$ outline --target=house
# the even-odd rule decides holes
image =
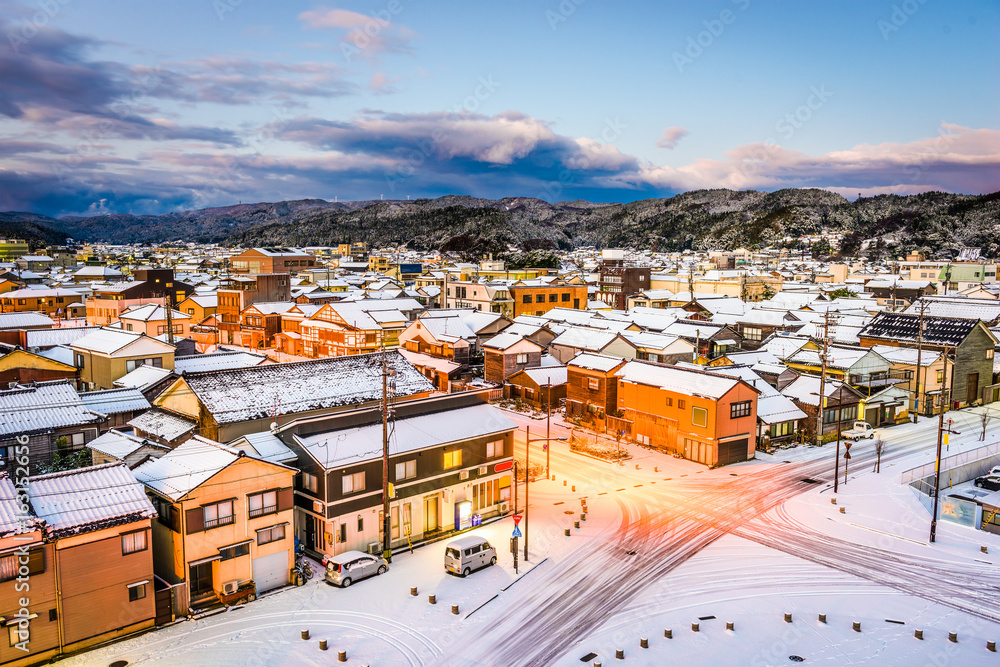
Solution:
[[[27,453],[31,473],[39,472],[39,467],[51,464],[56,455],[77,451],[100,434],[107,420],[106,416],[88,408],[77,393],[72,382],[63,380],[16,387],[0,391],[0,466],[13,469],[16,450],[19,458]]]
[[[40,382],[66,379],[76,381],[79,375],[79,369],[69,364],[17,348],[13,349],[0,348],[4,356],[0,356],[0,385],[7,385],[13,383],[28,384],[32,382]]]
[[[470,343],[470,355],[476,355],[480,350],[482,344],[503,331],[511,324],[511,320],[499,313],[486,312],[470,309],[446,309],[444,310],[431,310],[420,314],[419,319],[423,321],[424,326],[437,333],[460,336]]]
[[[581,326],[568,326],[553,340],[549,347],[549,352],[562,363],[566,363],[580,352],[586,352],[611,356],[616,356],[623,359],[635,359],[637,352],[637,346],[623,335],[615,331]]]
[[[617,380],[615,373],[627,362],[619,357],[587,353],[581,353],[567,362],[566,417],[579,417],[592,415],[597,419],[603,420],[606,414],[617,410]]]
[[[567,379],[568,375],[566,366],[552,366],[520,370],[510,375],[505,386],[505,395],[511,398],[523,400],[537,408],[545,406],[558,406],[565,401],[567,394]]]
[[[172,308],[169,313],[171,321],[168,325],[168,312],[163,306],[155,304],[146,304],[131,308],[119,314],[119,320],[126,331],[143,333],[153,338],[169,332],[171,326],[174,335],[183,338],[189,336],[192,316]]]
[[[482,344],[484,356],[484,379],[501,386],[512,373],[528,368],[538,368],[541,364],[541,357],[545,348],[530,340],[513,334],[502,333]]]
[[[381,400],[383,383],[383,354],[376,353],[309,361],[265,365],[226,370],[189,373],[177,379],[154,400],[154,406],[196,424],[199,434],[214,440],[228,442],[245,434],[267,430],[272,422],[281,423],[293,417],[330,413],[374,404]],[[433,385],[396,351],[385,353],[385,365],[393,375],[393,395],[396,399],[425,396],[434,389]]]
[[[588,298],[587,285],[578,278],[574,281],[567,281],[560,278],[549,280],[545,279],[525,280],[520,280],[510,284],[508,288],[511,296],[513,309],[512,314],[514,318],[523,314],[540,316],[556,307],[579,309],[586,309]]]
[[[219,339],[223,344],[235,344],[238,340],[241,313],[252,304],[259,302],[291,302],[290,277],[287,273],[277,273],[275,274],[244,275],[232,276],[222,281],[216,292],[217,296],[216,326]]]
[[[992,402],[998,399],[999,389],[993,382],[994,350],[999,340],[981,319],[948,317],[922,317],[923,334],[920,335],[921,319],[919,315],[900,313],[879,313],[859,334],[862,347],[884,345],[896,347],[917,347],[918,342],[923,350],[943,351],[955,358],[947,374],[948,390],[953,406],[962,407],[974,404]]]
[[[712,359],[743,347],[743,338],[739,333],[729,326],[724,324],[689,320],[677,320],[662,330],[662,334],[677,336],[695,345],[698,354],[707,359]]]
[[[176,307],[179,311],[183,312],[189,315],[192,323],[198,323],[202,322],[209,316],[216,314],[218,306],[218,295],[213,293],[211,294],[193,294],[178,303]]]
[[[399,332],[403,331],[407,323],[407,315],[390,304],[382,308],[376,299],[370,302],[344,302],[324,304],[311,316],[300,323],[299,327],[304,355],[311,358],[340,356],[372,353],[382,348],[393,349],[398,345]]]
[[[723,367],[703,368],[705,370],[733,377],[738,377],[760,391],[757,402],[757,430],[756,437],[758,450],[766,450],[768,445],[792,441],[801,428],[803,420],[809,416],[790,399],[782,394],[749,366],[743,365],[731,365]]]
[[[5,548],[0,556],[0,609],[11,641],[6,645],[0,644],[0,663],[11,665],[35,664],[153,627],[155,622],[153,559],[149,544],[150,521],[156,514],[141,487],[125,464],[115,463],[31,477],[16,487],[5,473],[0,473],[0,545]]]
[[[446,281],[445,304],[445,309],[470,309],[512,317],[514,310],[514,305],[507,282],[476,282],[467,280],[457,281]]]
[[[196,608],[217,604],[219,594],[232,592],[253,581],[259,594],[287,584],[295,559],[293,529],[293,482],[296,472],[294,468],[257,457],[199,436],[195,436],[173,450],[134,469],[135,478],[144,484],[157,513],[157,520],[151,525],[155,575],[172,585],[186,581],[190,608]]]
[[[74,290],[58,288],[50,289],[23,289],[6,292],[0,298],[0,305],[4,313],[33,311],[43,313],[49,316],[55,316],[60,319],[65,319],[67,315],[67,309],[72,304],[82,304],[84,298],[82,293]]]
[[[277,302],[256,302],[250,305],[240,313],[240,326],[236,340],[238,345],[253,349],[261,349],[273,347],[275,342],[275,335],[281,331],[282,315],[296,306],[295,302],[287,301]]]
[[[599,275],[597,299],[618,310],[626,310],[628,298],[634,296],[651,287],[651,269],[647,267],[626,266],[624,250],[607,249],[602,251],[602,258]]]
[[[936,414],[941,408],[940,395],[944,386],[944,354],[938,350],[876,345],[871,348],[891,363],[890,376],[903,379],[894,386],[907,390],[909,396],[907,412],[912,411],[919,414],[930,415]],[[918,406],[918,381],[922,399]]]
[[[822,420],[822,431],[824,435],[835,434],[852,423],[858,416],[858,408],[863,398],[863,394],[840,380],[828,380],[823,384],[822,394],[824,406]],[[808,417],[800,423],[804,436],[810,439],[815,438],[817,423],[819,416],[821,377],[809,375],[799,375],[787,382],[779,378],[778,389],[781,393],[792,400]]]
[[[166,446],[171,450],[194,435],[198,425],[195,421],[167,411],[153,408],[135,417],[126,424],[133,429],[135,436]]]
[[[645,331],[624,331],[620,334],[636,347],[636,359],[670,364],[692,360],[694,356],[695,345],[680,337]]]
[[[826,374],[828,378],[846,381],[867,396],[897,382],[902,382],[905,378],[892,376],[892,363],[873,349],[842,345],[828,345],[826,349]],[[822,374],[821,350],[801,349],[784,359],[787,366],[800,372],[815,375]]]
[[[394,495],[390,503],[391,547],[396,548],[415,542],[432,539],[469,527],[474,514],[484,518],[508,513],[510,504],[514,422],[486,402],[485,392],[468,392],[399,403],[394,406],[393,434],[389,441],[389,473]],[[296,527],[300,541],[309,551],[336,554],[349,550],[380,550],[381,511],[383,506],[382,419],[379,409],[370,408],[337,414],[294,419],[273,432],[298,454],[297,466],[302,472],[295,487]]]
[[[107,463],[122,462],[131,469],[151,458],[157,458],[170,451],[168,447],[117,429],[112,429],[86,444],[91,451],[93,464],[98,465]]]
[[[617,395],[617,408],[631,424],[631,436],[637,441],[712,467],[753,459],[756,448],[757,418],[757,401],[762,391],[736,376],[634,360],[628,362],[614,373],[618,380]]]
[[[751,309],[740,315],[731,316],[735,329],[742,337],[742,348],[746,350],[753,350],[758,348],[763,340],[776,332],[793,332],[804,326],[805,322],[790,312],[784,311],[757,309]]]
[[[398,352],[422,374],[430,380],[436,389],[447,392],[451,390],[451,383],[459,379],[465,366],[441,357],[411,351],[405,348],[399,348]]]
[[[173,370],[175,348],[167,343],[160,341],[141,332],[131,332],[119,329],[100,328],[72,342],[69,346],[74,352],[75,366],[80,369],[80,380],[91,388],[109,389],[113,387],[115,381],[144,364]]]
[[[866,292],[873,294],[878,304],[887,306],[894,309],[901,309],[906,307],[923,297],[934,295],[937,291],[932,282],[925,280],[921,281],[911,280],[903,280],[893,275],[893,278],[871,280],[866,283],[864,288]]]
[[[476,335],[468,325],[459,318],[420,317],[406,327],[399,335],[400,346],[411,352],[418,353],[452,361],[460,365],[469,364],[470,352],[476,342]]]

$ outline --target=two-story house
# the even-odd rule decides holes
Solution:
[[[514,334],[501,333],[481,345],[484,355],[484,378],[489,381],[502,386],[507,378],[514,373],[531,368],[538,368],[541,364],[541,357],[545,350],[542,346],[527,338]]]
[[[287,584],[294,560],[293,513],[293,482],[295,469],[198,436],[194,437],[159,458],[150,460],[134,469],[135,478],[145,485],[158,516],[152,527],[153,562],[156,574],[171,585],[186,581],[192,609],[214,604],[219,594],[230,593],[252,581],[258,594]]]
[[[474,514],[486,518],[509,512],[512,477],[509,468],[513,453],[513,433],[517,425],[486,401],[486,392],[465,392],[397,404],[389,446],[389,483],[393,485],[390,501],[391,545],[395,548],[471,527]],[[381,552],[383,517],[383,426],[380,410],[371,408],[333,415],[296,419],[273,433],[298,455],[297,467],[302,471],[295,489],[296,525],[301,543],[310,551],[334,554],[353,549]]]
[[[617,378],[614,374],[627,362],[619,357],[587,353],[581,353],[567,362],[566,411],[567,417],[579,417],[592,414],[594,419],[604,419],[606,413],[617,411]]]
[[[114,381],[143,365],[148,365],[172,370],[174,365],[175,347],[141,332],[133,332],[111,328],[100,328],[72,342],[69,346],[73,351],[75,366],[80,369],[80,381],[92,389],[109,389],[114,387]]]

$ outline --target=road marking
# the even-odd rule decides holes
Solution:
[[[605,495],[608,493],[606,492],[602,492],[598,493],[598,495]]]
[[[619,492],[621,491],[625,491],[626,489],[624,488],[622,488],[620,489],[615,490]]]
[[[928,546],[927,543],[903,537],[872,528],[853,523],[850,523],[849,525],[867,530],[881,534],[903,540],[916,544],[924,546]]]
[[[638,488],[644,486],[641,484],[636,484],[638,485],[634,485],[634,488]]]

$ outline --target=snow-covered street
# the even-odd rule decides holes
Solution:
[[[531,483],[528,517],[521,525],[529,540],[530,554],[515,576],[508,543],[514,521],[508,518],[475,530],[496,545],[500,563],[463,579],[443,571],[444,541],[394,556],[390,572],[342,590],[316,579],[215,616],[184,622],[61,661],[65,665],[106,665],[118,660],[145,665],[328,665],[346,650],[348,665],[439,665],[702,664],[785,665],[797,660],[830,665],[993,664],[1000,659],[985,646],[1000,635],[1000,578],[994,561],[1000,545],[998,536],[939,521],[936,543],[928,544],[929,516],[910,487],[899,483],[901,471],[932,461],[937,421],[926,419],[880,431],[887,443],[879,474],[873,473],[874,453],[869,440],[854,445],[846,484],[841,466],[841,483],[833,505],[833,446],[789,450],[742,464],[711,470],[695,463],[628,445],[632,458],[621,466],[570,453],[565,442],[552,444],[552,479]],[[949,454],[981,445],[976,410],[958,412]],[[545,422],[514,416],[520,424],[531,424],[532,438],[544,433]],[[987,444],[1000,436],[1000,423],[987,431]],[[535,443],[531,455],[545,461],[540,443]],[[566,434],[561,424],[553,422],[553,437]],[[318,649],[321,638],[329,640],[328,652]]]

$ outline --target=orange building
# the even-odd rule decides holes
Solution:
[[[513,300],[513,316],[526,315],[540,316],[554,308],[568,308],[586,310],[588,301],[588,292],[587,285],[583,282],[568,282],[558,279],[554,281],[533,280],[529,281],[519,281],[512,284],[508,288]]]
[[[753,457],[755,452],[758,390],[738,377],[643,361],[632,360],[618,370],[617,405],[625,420],[631,421],[631,435],[635,440],[713,467],[743,461]]]
[[[293,248],[253,248],[231,258],[232,273],[249,274],[291,273],[316,267],[315,256],[301,250]]]

